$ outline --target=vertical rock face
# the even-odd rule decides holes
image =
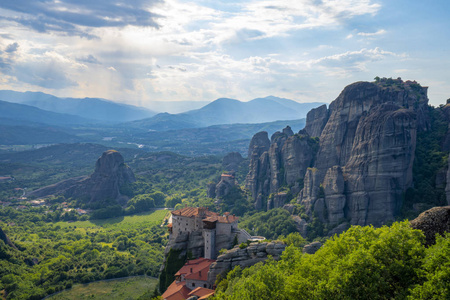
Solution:
[[[297,134],[292,136],[287,139],[283,146],[282,153],[282,158],[284,169],[284,175],[285,181],[287,185],[292,185],[296,183],[299,179],[303,178],[307,168],[311,166],[314,156],[314,151],[309,143],[310,139],[309,135]]]
[[[246,179],[246,186],[252,193],[256,208],[265,208],[264,204],[270,194],[278,195],[277,194],[282,186],[289,186],[297,192],[300,190],[299,181],[304,175],[307,168],[311,166],[315,153],[314,146],[317,142],[311,139],[307,133],[304,131],[294,135],[291,129],[288,125],[282,132],[277,132],[272,135],[270,145],[267,151],[266,143],[258,142],[253,142],[253,139],[260,139],[263,134],[259,133],[252,139],[253,150],[251,154],[249,172]],[[284,197],[268,203],[267,207],[276,208],[285,205],[279,201]],[[262,143],[265,146],[254,146]]]
[[[214,193],[215,197],[219,199],[224,197],[228,195],[231,190],[236,184],[235,178],[234,174],[223,174],[221,175],[221,179],[219,182],[215,187],[215,191]]]
[[[233,152],[229,153],[224,157],[222,161],[222,165],[226,171],[237,171],[240,165],[244,159],[239,152]]]
[[[318,170],[314,168],[308,168],[305,175],[304,180],[304,186],[298,197],[298,202],[302,204],[305,208],[307,214],[311,214],[315,205],[316,201],[321,197],[323,197],[320,192],[320,184]]]
[[[445,189],[446,195],[446,199],[449,206],[450,204],[450,154],[448,159],[449,163],[449,167],[447,171],[447,180]]]
[[[257,209],[262,209],[262,197],[258,202],[258,196],[261,194],[268,194],[270,186],[270,168],[268,151],[270,146],[270,142],[267,132],[259,132],[251,139],[248,155],[250,161],[249,166],[249,172],[247,175],[245,183],[246,187],[252,194]]]
[[[412,168],[415,150],[417,125],[415,112],[405,109],[393,104],[382,104],[367,115],[362,117],[355,134],[354,143],[349,160],[345,166],[345,170],[348,179],[347,192],[348,205],[352,215],[352,223],[360,225],[372,224],[381,225],[384,220],[393,219],[399,212],[402,199],[402,194],[412,183]]]
[[[90,197],[90,201],[101,201],[105,199],[116,199],[120,198],[119,187],[126,183],[130,183],[135,181],[134,173],[132,171],[124,162],[122,155],[118,152],[114,150],[108,150],[103,153],[101,157],[97,160],[94,173],[90,176],[88,184],[92,185],[92,186],[89,192]]]
[[[358,82],[347,86],[329,107],[323,106],[308,112],[306,128],[299,134],[284,139],[280,158],[270,160],[271,193],[284,184],[288,186],[303,180],[304,186],[296,199],[305,206],[307,214],[314,215],[333,226],[345,222],[361,225],[373,224],[381,225],[398,215],[402,202],[402,195],[412,184],[412,172],[417,132],[429,130],[427,89],[414,82],[397,79],[380,79],[376,83]],[[279,136],[272,140],[271,153],[279,153],[279,143],[274,146],[275,141],[280,141]],[[319,136],[319,142],[317,154],[309,136]],[[446,194],[450,195],[450,180],[448,179]],[[259,173],[259,179],[264,181],[264,175]],[[309,137],[302,140],[302,135]]]
[[[338,224],[341,220],[345,218],[345,213],[344,209],[346,206],[346,198],[344,194],[345,190],[345,185],[342,168],[339,166],[334,166],[328,170],[323,181],[324,195],[325,197],[328,214],[327,213],[328,222],[333,225]]]
[[[310,136],[315,137],[319,137],[328,120],[329,115],[328,114],[328,110],[326,105],[325,104],[321,106],[316,108],[315,108],[308,112],[306,120],[305,130]]]
[[[102,202],[110,200],[121,201],[123,197],[120,193],[120,187],[125,184],[135,182],[134,172],[124,162],[122,155],[118,152],[114,150],[109,150],[104,152],[96,162],[94,173],[89,176],[73,178],[33,191],[28,196],[42,197],[52,195],[62,194],[67,198],[78,198],[85,199],[90,202]]]

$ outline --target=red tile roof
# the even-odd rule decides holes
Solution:
[[[189,297],[194,296],[201,297],[205,296],[209,296],[213,294],[214,294],[215,291],[214,290],[201,287],[199,287],[193,290],[189,293]]]
[[[238,217],[234,216],[227,212],[222,215],[222,216],[217,213],[209,211],[207,208],[199,207],[201,208],[186,207],[181,209],[173,211],[172,210],[172,215],[179,216],[187,217],[200,216],[204,217],[204,221],[212,222],[227,223],[232,223],[238,220]]]
[[[228,214],[230,213],[225,213],[225,214],[221,216],[219,215],[208,217],[204,219],[203,220],[203,221],[212,222],[227,223],[232,223],[238,220],[238,217]]]
[[[172,210],[172,215],[188,217],[196,216],[200,215],[209,216],[216,215],[217,213],[212,212],[207,209],[208,208],[198,207],[195,208],[191,207],[186,207],[181,209],[173,211]]]
[[[171,300],[183,300],[188,298],[189,297],[190,289],[186,287],[186,281],[176,282],[175,280],[162,295],[161,294],[162,299]]]
[[[203,258],[199,258],[194,260],[190,260],[174,275],[176,276],[185,275],[185,278],[190,279],[197,279],[206,281],[207,279],[207,275],[210,266],[215,260]],[[199,279],[199,278],[203,278],[204,279]],[[200,275],[201,272],[201,277]]]

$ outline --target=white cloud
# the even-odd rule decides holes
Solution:
[[[362,32],[358,32],[357,34],[358,36],[369,37],[379,36],[385,34],[387,30],[381,29],[375,32],[370,33]]]

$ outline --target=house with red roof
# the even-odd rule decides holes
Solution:
[[[211,285],[208,281],[208,273],[210,266],[215,260],[203,258],[197,258],[199,259],[189,260],[175,275],[175,280],[162,295],[162,298],[168,300],[179,300],[186,299],[192,296],[202,297],[211,296],[215,291],[211,289]]]

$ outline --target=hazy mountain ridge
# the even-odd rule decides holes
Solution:
[[[0,100],[0,124],[11,125],[17,125],[29,123],[37,123],[41,124],[65,126],[89,123],[95,121],[90,120],[74,115],[57,113],[41,109],[33,106],[9,102]]]
[[[195,128],[227,124],[250,124],[272,122],[280,120],[297,120],[306,117],[307,112],[311,109],[321,105],[324,103],[299,103],[292,100],[270,96],[265,98],[257,98],[248,102],[243,102],[235,99],[225,98],[220,98],[199,109],[179,114],[171,114],[167,113],[159,114],[151,118],[130,122],[123,125],[136,128],[144,128],[157,131],[172,130],[187,128]]]
[[[157,113],[145,108],[114,102],[109,100],[98,98],[61,98],[40,92],[18,92],[6,90],[0,90],[0,99],[10,102],[29,105],[45,110],[59,113],[75,115],[83,118],[112,123],[126,122],[151,117]]]

